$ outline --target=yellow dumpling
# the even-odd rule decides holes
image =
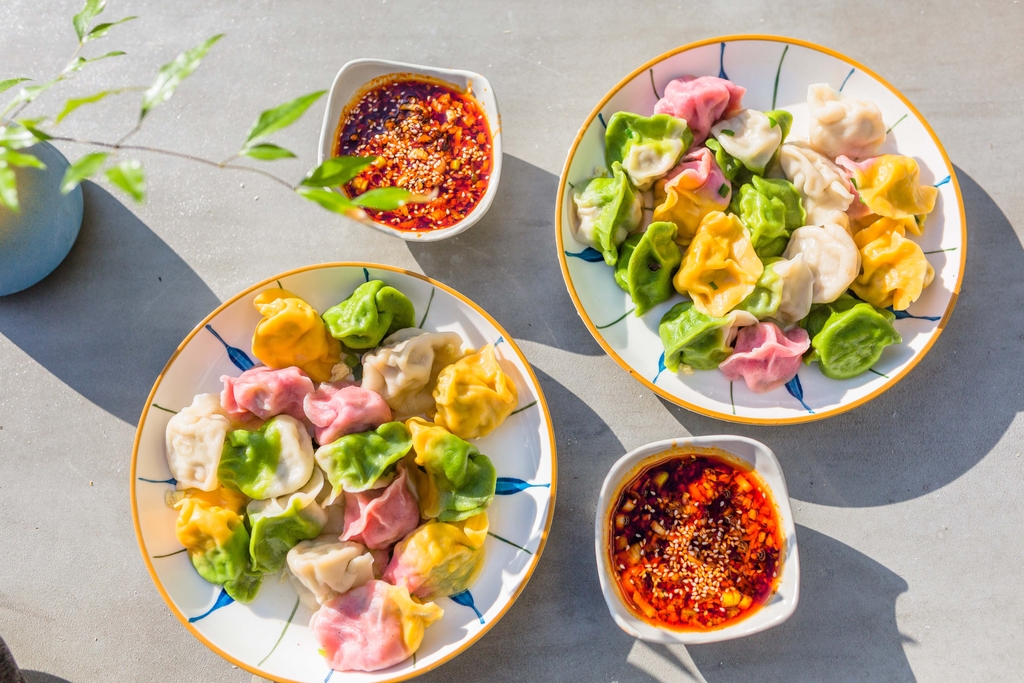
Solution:
[[[913,218],[899,220],[883,217],[870,226],[861,230],[854,235],[854,241],[862,255],[862,271],[850,288],[862,299],[880,308],[892,306],[894,310],[905,310],[911,303],[919,298],[924,287],[928,286],[934,278],[934,271],[919,245],[905,237],[906,221],[914,222]]]
[[[449,523],[433,521],[420,526],[403,539],[396,547],[391,561],[383,578],[390,583],[406,586],[412,595],[422,600],[431,600],[456,594],[466,589],[474,583],[482,568],[484,555],[484,545],[489,525],[486,513],[480,513],[462,521]]]
[[[243,518],[238,512],[211,504],[205,498],[186,496],[174,505],[180,512],[175,529],[178,540],[188,550],[190,555],[205,554],[229,544],[237,527],[243,524]]]
[[[511,414],[518,402],[517,390],[513,381],[502,369],[496,358],[493,344],[489,344],[478,352],[465,357],[441,370],[433,394],[437,411],[434,419],[435,423],[463,439],[482,437],[494,430]]]
[[[882,155],[859,163],[842,160],[844,167],[851,171],[861,199],[873,213],[883,217],[901,219],[930,213],[934,208],[938,192],[938,188],[919,184],[920,169],[914,158],[898,155]],[[911,232],[919,233],[916,229]]]
[[[268,367],[277,369],[297,366],[316,382],[325,382],[331,380],[331,368],[340,362],[341,352],[340,342],[329,335],[325,324],[318,314],[310,305],[295,294],[279,288],[273,288],[261,292],[254,300],[254,306],[265,318],[258,323],[252,339],[252,353]]]
[[[674,222],[677,227],[675,242],[684,248],[690,244],[703,218],[713,211],[721,211],[723,207],[720,202],[714,200],[701,193],[693,191],[697,188],[686,187],[688,181],[681,176],[679,182],[666,185],[666,181],[658,181],[654,187],[655,208],[653,214],[653,221]]]
[[[763,271],[763,264],[755,253],[749,232],[736,216],[714,211],[705,216],[685,253],[681,267],[674,277],[673,283],[678,292],[691,296],[697,311],[713,317],[723,317],[755,290],[755,284]]]

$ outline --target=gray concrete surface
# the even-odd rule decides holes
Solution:
[[[514,608],[478,644],[425,680],[709,681],[1021,681],[1024,641],[1021,377],[1024,201],[1020,186],[1024,6],[1015,2],[818,2],[801,7],[775,2],[732,3],[384,2],[110,1],[109,16],[140,15],[93,50],[123,48],[131,56],[95,65],[62,91],[66,96],[149,82],[159,65],[214,31],[228,34],[174,99],[151,115],[136,141],[221,158],[234,151],[259,110],[330,83],[339,66],[353,57],[375,56],[476,70],[490,77],[502,106],[506,158],[498,197],[487,217],[465,235],[442,244],[413,246],[332,216],[259,178],[146,156],[151,199],[144,207],[126,206],[102,185],[85,185],[86,215],[80,240],[63,266],[43,284],[0,301],[0,632],[32,681],[250,681],[252,677],[201,646],[170,614],[151,583],[137,550],[129,512],[128,469],[135,426],[150,385],[178,341],[222,299],[275,272],[325,260],[370,259],[424,272],[459,289],[490,310],[519,342],[540,376],[558,432],[560,487],[554,526],[539,568]],[[604,355],[576,315],[558,272],[552,226],[557,177],[575,131],[599,96],[636,65],[672,47],[708,36],[746,32],[785,34],[825,44],[864,62],[902,89],[934,126],[959,170],[969,223],[969,257],[962,295],[948,328],[929,355],[900,385],[865,407],[823,423],[772,429],[728,425],[663,403]],[[607,615],[599,592],[590,539],[598,483],[623,451],[660,437],[728,432],[752,436],[772,446],[785,467],[798,523],[803,575],[801,606],[785,626],[740,641],[690,648],[647,645],[623,635]],[[70,18],[79,2],[8,0],[0,6],[0,75],[42,78],[61,67],[75,47]],[[134,124],[136,94],[78,111],[62,125],[69,133],[111,140]],[[278,172],[297,177],[315,161],[321,106],[275,140],[302,153],[301,161],[277,162]],[[54,114],[61,99],[47,94],[31,111]]]

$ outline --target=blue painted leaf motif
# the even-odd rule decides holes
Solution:
[[[950,182],[951,180],[951,176],[947,175],[947,176],[935,184],[934,187],[938,188]]]
[[[494,342],[494,346],[496,347],[505,341],[503,337],[504,336],[499,336],[499,338]]]
[[[332,668],[328,673],[324,680],[324,683],[328,683],[334,672]]]
[[[814,411],[804,402],[803,395],[804,397],[802,386],[798,375],[795,375],[790,381],[785,384],[786,389],[793,397],[797,399],[800,403],[809,413],[814,414]]]
[[[249,370],[255,366],[254,362],[240,349],[228,345],[214,329],[209,324],[204,327],[210,332],[223,344],[232,363],[243,372]]]
[[[602,113],[598,112],[598,117],[602,125],[607,129],[607,125],[603,117]]]
[[[173,477],[166,480],[157,480],[140,477],[136,479],[146,482],[151,483],[167,484],[172,486],[176,486],[177,482]]]
[[[919,316],[911,314],[905,310],[896,311],[891,306],[887,309],[895,315],[897,320],[908,319],[906,318],[932,321],[936,321],[940,320],[941,316]]]
[[[854,68],[851,68],[850,72],[849,72],[839,88],[839,92],[842,92],[845,86],[849,80],[852,75],[854,74],[855,70]]]
[[[193,623],[206,617],[213,612],[234,602],[234,599],[228,595],[225,589],[221,588],[221,591],[212,607],[206,612],[198,616],[189,618],[187,622]]]
[[[724,79],[728,80],[728,77],[724,69],[724,55],[726,44],[724,41],[720,43],[720,67],[718,77]]]
[[[654,378],[652,379],[652,383],[656,383],[662,372],[666,370],[665,359],[665,352],[663,351],[659,357],[658,366],[658,371]]]
[[[550,488],[550,483],[540,484],[530,483],[517,478],[505,477],[497,477],[495,495],[509,495],[520,492],[533,487],[539,487]]]
[[[580,259],[589,263],[603,262],[604,259],[600,252],[591,247],[588,247],[581,252],[575,253],[566,251],[564,252],[566,256]]]
[[[363,269],[364,277],[366,282],[369,282],[370,278],[368,271],[368,269],[364,267]]]
[[[468,590],[463,591],[451,596],[450,599],[463,606],[470,607],[474,612],[478,618],[480,623],[485,624],[484,619],[481,613],[476,607],[472,596]]]

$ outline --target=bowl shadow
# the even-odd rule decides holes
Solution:
[[[785,468],[790,496],[808,502],[841,507],[879,506],[916,498],[956,480],[979,462],[1002,437],[1024,405],[1024,395],[1018,385],[1024,362],[1019,350],[1024,334],[1024,313],[1019,304],[1019,293],[1024,290],[1024,249],[1010,222],[989,195],[964,170],[957,168],[967,214],[969,255],[959,300],[942,335],[918,366],[886,393],[852,411],[814,423],[781,427],[760,427],[725,423],[690,412],[663,400],[665,407],[694,435],[737,433],[762,441],[774,450]]]
[[[91,181],[82,184],[84,195],[84,216],[79,237],[65,261],[42,282],[21,292],[0,299],[0,333],[74,390],[106,411],[135,426],[154,379],[183,337],[221,301],[178,254],[117,199]]]

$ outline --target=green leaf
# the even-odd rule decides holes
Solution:
[[[141,164],[135,159],[122,161],[115,166],[106,170],[105,175],[107,180],[130,195],[138,203],[142,203],[145,196],[145,187],[144,176]]]
[[[32,132],[31,130],[20,124],[14,124],[0,128],[0,148],[13,149],[21,149],[36,144],[39,140]]]
[[[108,153],[98,152],[94,152],[85,155],[79,158],[67,168],[61,183],[61,193],[68,194],[84,180],[97,173],[108,156]]]
[[[238,154],[242,156],[247,156],[255,159],[267,161],[285,158],[294,158],[297,156],[290,151],[277,145],[269,143],[262,143],[244,147]]]
[[[0,161],[4,162],[8,165],[15,167],[30,167],[45,170],[46,166],[43,162],[33,155],[17,152],[8,149],[0,150]]]
[[[333,212],[348,215],[355,211],[361,210],[347,198],[337,192],[323,188],[299,187],[296,192],[306,198]]]
[[[16,97],[12,99],[0,114],[0,118],[21,104],[31,102],[39,96],[43,92],[47,90],[58,82],[64,79],[61,75],[56,78],[36,86],[27,86],[22,89]]]
[[[293,100],[264,111],[259,116],[257,121],[248,132],[245,142],[248,143],[282,129],[290,125],[300,118],[313,103],[325,94],[325,89],[301,96]]]
[[[0,204],[2,204],[14,213],[20,213],[16,183],[16,177],[13,169],[5,163],[0,163]]]
[[[12,79],[0,80],[0,93],[5,91],[22,82],[32,80],[28,78],[10,78]]]
[[[55,124],[59,124],[67,116],[78,108],[84,105],[97,102],[112,94],[116,94],[122,92],[121,90],[105,90],[85,97],[69,99],[65,104],[64,107],[55,119]]]
[[[393,210],[400,207],[414,198],[413,194],[404,188],[392,187],[374,189],[352,199],[352,203],[361,207],[386,211]]]
[[[214,44],[222,38],[224,34],[217,34],[208,39],[198,46],[184,52],[179,55],[172,61],[161,67],[155,80],[148,90],[144,93],[140,115],[140,120],[146,116],[153,108],[169,99],[183,80],[193,73]]]
[[[308,173],[300,184],[309,187],[331,187],[343,185],[354,178],[364,169],[376,161],[376,157],[334,157],[325,161],[319,166]]]
[[[102,12],[106,4],[106,0],[86,0],[85,5],[81,11],[73,17],[73,24],[80,43],[84,42],[84,39],[88,31],[89,24],[91,24],[92,20]]]
[[[137,16],[128,16],[114,22],[103,23],[96,26],[85,35],[82,42],[87,42],[104,37],[112,27],[116,26],[138,18]]]
[[[72,73],[81,70],[85,65],[108,58],[125,55],[126,53],[122,51],[112,51],[93,58],[78,57],[69,64],[62,73]]]
[[[52,139],[52,136],[37,127],[46,119],[44,118],[37,118],[35,119],[21,119],[16,122],[23,127],[35,138],[35,142],[38,142]]]

